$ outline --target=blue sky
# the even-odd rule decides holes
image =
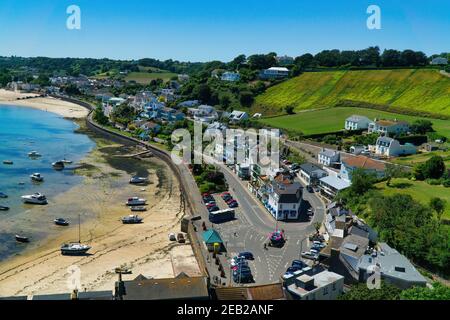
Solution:
[[[324,49],[360,49],[376,44],[382,48],[409,49],[421,50],[428,54],[450,51],[450,1],[446,0],[327,0],[322,1],[306,0],[174,0],[170,1],[152,0],[0,0],[0,55],[67,57],[84,57],[124,59],[136,59],[147,57],[188,61],[230,60],[241,53],[245,54],[274,52],[295,56],[308,52],[315,53]],[[81,9],[81,30],[67,30],[66,25],[66,7],[76,3]],[[367,15],[366,10],[371,3],[381,7],[382,30],[368,30],[366,26]]]

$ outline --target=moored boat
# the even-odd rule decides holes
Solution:
[[[52,163],[52,167],[56,170],[63,170],[65,166],[64,164],[65,163],[61,161],[57,161]]]
[[[6,193],[0,192],[0,198],[8,198],[8,195],[4,194]]]
[[[131,206],[141,206],[146,205],[146,201],[147,200],[136,197],[132,197],[127,200],[126,205]]]
[[[122,218],[122,223],[125,224],[140,224],[143,220],[144,219],[136,215],[129,215],[129,216]]]
[[[39,173],[32,173],[34,174],[30,175],[31,180],[37,182],[42,182],[44,180],[43,176]]]
[[[63,162],[65,164],[71,164],[74,162],[70,160],[69,160],[65,158],[62,160],[60,161]]]
[[[129,209],[133,212],[143,212],[147,211],[147,208],[143,206],[133,206]]]
[[[19,235],[15,235],[15,238],[17,242],[26,243],[30,242],[29,241],[29,238],[24,236]]]
[[[79,243],[66,243],[68,244],[63,244],[60,249],[62,255],[83,255],[87,253],[91,248],[90,246]]]
[[[29,195],[25,195],[21,197],[24,203],[33,204],[37,204],[44,205],[48,203],[47,199],[45,195],[38,193],[34,193],[36,194]]]
[[[4,159],[3,164],[8,165],[13,165],[13,161],[9,160],[5,160]]]
[[[147,178],[136,176],[135,176],[131,178],[129,182],[131,183],[129,184],[142,184],[147,182]]]
[[[91,248],[89,245],[81,244],[81,224],[80,220],[81,218],[79,214],[78,229],[78,242],[67,243],[63,244],[60,248],[62,256],[63,255],[73,255],[71,256],[85,255]]]
[[[68,221],[63,218],[56,218],[55,220],[54,218],[54,223],[59,226],[69,226],[69,221]]]
[[[34,158],[41,157],[42,155],[36,151],[32,151],[28,153],[28,156],[32,158]]]
[[[6,206],[1,206],[0,204],[0,211],[8,211],[10,208]]]

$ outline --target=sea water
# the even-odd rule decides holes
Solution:
[[[53,113],[29,108],[9,106],[0,106],[0,191],[8,195],[8,199],[0,199],[0,205],[10,207],[10,211],[0,211],[0,261],[24,249],[24,245],[15,242],[14,235],[19,234],[29,237],[35,242],[45,238],[53,222],[49,217],[43,217],[35,216],[31,206],[22,203],[21,196],[39,192],[47,196],[50,207],[53,198],[82,182],[83,178],[72,173],[78,162],[94,148],[95,144],[87,135],[76,133],[77,125],[73,122]],[[52,168],[52,163],[65,158],[74,162],[66,166],[64,171],[57,171]],[[45,179],[43,183],[33,183],[29,176],[34,173],[40,173]],[[27,154],[32,151],[36,151],[43,156],[32,160]],[[2,164],[4,160],[13,160],[13,165]],[[60,213],[61,217],[64,217],[64,213]]]

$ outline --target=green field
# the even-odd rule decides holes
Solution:
[[[391,195],[395,193],[405,194],[409,194],[416,200],[426,205],[428,205],[431,198],[438,197],[447,201],[446,209],[442,217],[443,219],[450,220],[450,188],[446,188],[441,185],[437,186],[431,185],[423,181],[413,181],[406,179],[392,179],[390,188],[386,186],[386,182],[376,184],[377,189],[381,190],[385,195]]]
[[[296,111],[336,106],[340,102],[349,101],[389,106],[394,108],[450,116],[450,78],[440,74],[438,70],[416,69],[400,69],[396,70],[377,70],[343,71],[308,72],[270,88],[263,94],[257,97],[252,108],[253,112],[261,112],[264,116],[282,114],[285,107],[289,105],[294,106]]]
[[[441,150],[437,151],[420,153],[419,154],[403,157],[399,157],[392,160],[392,162],[397,164],[409,166],[413,166],[418,163],[422,163],[426,161],[432,157],[433,156],[441,156],[444,160],[445,164],[447,168],[450,168],[450,148],[446,151]]]
[[[295,131],[299,131],[307,135],[334,132],[344,129],[345,119],[354,114],[366,116],[370,119],[378,118],[391,119],[396,119],[412,122],[420,118],[420,117],[398,114],[371,109],[351,107],[337,107],[320,110],[315,110],[300,112],[294,115],[290,115],[261,119],[261,122],[272,127]],[[434,130],[438,133],[446,137],[450,138],[450,120],[433,119],[427,118],[432,121]]]
[[[177,76],[177,74],[169,72],[151,72],[153,73],[145,72],[131,72],[126,76],[124,80],[127,81],[135,81],[140,84],[144,84],[142,85],[148,84],[153,80],[157,79],[161,79],[165,82],[169,81],[173,76]]]

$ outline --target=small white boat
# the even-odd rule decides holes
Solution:
[[[28,156],[32,158],[34,158],[41,157],[42,155],[36,151],[32,151],[28,153]]]
[[[71,164],[74,162],[70,160],[68,160],[64,158],[64,159],[60,161],[63,162],[65,164]]]
[[[73,255],[71,256],[85,255],[91,248],[90,246],[83,244],[81,244],[81,226],[80,217],[79,215],[78,228],[78,242],[74,243],[67,243],[63,244],[60,248],[62,256],[63,255]]]
[[[131,178],[129,182],[131,183],[129,184],[142,184],[147,182],[147,178],[136,176],[135,176]]]
[[[41,182],[44,180],[43,176],[39,173],[32,173],[34,174],[30,175],[30,177],[32,181]]]
[[[137,215],[129,215],[129,216],[122,218],[122,223],[125,224],[140,224],[143,220],[143,218],[141,218]]]
[[[65,163],[61,161],[57,161],[52,163],[52,167],[56,170],[63,170],[65,166],[64,164]]]
[[[131,206],[141,206],[146,205],[146,201],[147,200],[136,197],[132,197],[127,200],[126,205]]]
[[[48,202],[45,196],[39,193],[34,193],[36,194],[29,195],[25,195],[21,197],[24,203],[33,204],[46,205]]]
[[[64,255],[83,255],[87,253],[87,251],[91,249],[91,247],[90,246],[79,243],[69,243],[67,244],[63,244],[60,249],[61,249],[61,254]]]

